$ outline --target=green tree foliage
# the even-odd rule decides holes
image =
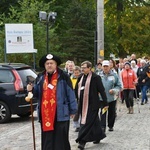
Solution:
[[[34,36],[35,46],[38,50],[37,59],[38,60],[40,56],[46,52],[46,26],[38,21],[38,12],[41,10],[48,12],[48,10],[55,11],[57,12],[57,19],[55,23],[55,27],[50,29],[50,40],[49,38],[50,46],[50,52],[56,53],[62,57],[64,61],[71,59],[80,62],[84,59],[93,60],[93,53],[94,49],[93,47],[95,23],[95,11],[94,4],[90,0],[86,1],[81,0],[77,1],[71,0],[73,1],[68,1],[54,0],[44,4],[43,2],[32,0],[26,0],[22,1],[19,1],[17,7],[11,6],[9,9],[8,17],[6,17],[6,14],[1,15],[0,18],[2,21],[1,27],[3,28],[3,40],[4,38],[4,23],[33,23],[34,27]],[[22,56],[26,59],[26,62],[31,59],[32,55],[29,56],[27,55]],[[20,60],[22,54],[17,56],[19,62],[24,61],[24,59]],[[8,57],[10,61],[15,61],[15,57]],[[3,45],[2,42],[0,45]]]
[[[10,12],[9,11],[10,6],[15,6],[15,8],[17,4],[18,6],[18,0],[0,0],[0,11],[1,13],[5,13],[6,15]]]
[[[46,11],[48,14],[51,10],[57,12],[56,23],[52,26],[50,23],[49,30],[49,38],[50,52],[54,53],[60,56],[64,62],[68,59],[74,60],[77,64],[84,60],[89,60],[93,62],[94,58],[94,35],[96,24],[96,0],[29,0],[0,0],[0,11],[2,12],[0,15],[0,62],[4,62],[4,50],[5,28],[5,23],[32,23],[34,31],[34,47],[39,50],[36,56],[37,62],[42,55],[46,53],[46,24],[39,21],[38,14],[39,16],[39,11]],[[105,18],[104,22],[105,34],[105,57],[109,57],[110,53],[114,53],[116,56],[120,57],[121,56],[126,57],[127,54],[135,53],[141,56],[142,54],[147,55],[149,54],[150,40],[150,25],[149,0],[104,0],[105,4]],[[8,60],[12,62],[23,62],[28,64],[32,64],[32,54],[19,54],[15,55],[11,54],[12,55],[8,55]]]
[[[80,62],[84,60],[88,60],[93,61],[94,43],[93,45],[94,40],[95,20],[95,13],[94,7],[92,8],[91,6],[94,6],[92,1],[89,1],[85,3],[85,1],[72,1],[69,5],[65,10],[64,15],[64,19],[63,24],[65,25],[62,29],[61,27],[60,36],[60,43],[62,43],[60,49],[67,57],[67,59],[71,59],[74,60],[79,63]]]
[[[130,54],[134,52],[133,51],[139,55],[140,56],[142,56],[143,53],[145,53],[149,54],[150,42],[150,18],[149,8],[145,6],[139,6],[133,5],[135,6],[130,7],[130,9],[125,11],[126,14],[122,20],[123,28],[123,35],[120,41],[127,52],[128,53]]]
[[[9,11],[7,14],[7,15],[4,13],[0,15],[0,26],[2,30],[0,32],[0,39],[5,39],[5,32],[4,27],[5,23],[33,23],[33,27],[34,33],[33,32],[34,38],[34,46],[37,50],[38,48],[37,58],[39,59],[44,52],[46,52],[46,26],[43,24],[39,22],[38,14],[40,10],[47,11],[49,10],[50,4],[51,3],[46,3],[46,4],[41,1],[42,2],[39,2],[35,0],[25,0],[23,1],[18,1],[18,5],[14,6],[10,6]],[[21,62],[23,61],[25,63],[32,64],[33,62],[32,55],[30,54],[22,55],[24,54],[9,54],[7,57],[9,62]],[[3,44],[4,46],[4,40],[0,40],[0,44],[1,58],[3,58],[4,54],[3,55],[4,49]],[[4,61],[3,59],[2,61]]]
[[[149,27],[150,22],[149,18],[150,18],[149,10],[149,6],[147,2],[142,0],[132,0],[128,1],[120,0],[107,0],[105,4],[105,53],[107,57],[111,51],[112,52],[117,56],[122,57],[126,57],[126,55],[133,53],[135,53],[141,56],[141,54],[148,54],[148,51],[150,46],[150,42],[148,42],[150,39],[150,25]]]

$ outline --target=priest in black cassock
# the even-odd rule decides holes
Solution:
[[[86,143],[88,142],[92,142],[95,144],[99,143],[100,141],[101,140],[106,137],[105,133],[104,132],[101,128],[100,121],[100,119],[98,115],[99,109],[101,106],[101,104],[99,98],[99,94],[100,94],[103,100],[104,105],[106,109],[108,108],[107,99],[105,92],[105,90],[101,80],[101,77],[97,75],[91,71],[92,67],[92,63],[88,61],[84,61],[81,65],[81,68],[83,75],[78,79],[75,90],[76,96],[78,100],[78,109],[79,113],[81,116],[81,124],[79,132],[78,137],[76,140],[77,143],[79,143],[78,148],[82,150],[84,149]]]

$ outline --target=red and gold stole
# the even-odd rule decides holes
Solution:
[[[47,73],[46,73],[43,85],[43,89],[42,104],[41,110],[42,120],[42,127],[43,131],[49,131],[54,130],[54,125],[56,110],[56,91],[57,79],[58,75],[57,70],[52,76],[51,81],[52,82],[48,83],[48,77]]]

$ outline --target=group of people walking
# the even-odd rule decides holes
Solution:
[[[60,58],[55,55],[51,54],[47,54],[42,57],[39,62],[39,66],[45,70],[41,73],[39,73],[34,85],[28,84],[27,87],[27,91],[33,92],[33,95],[39,99],[38,104],[38,113],[39,121],[41,124],[41,150],[71,150],[69,139],[69,134],[70,118],[72,118],[74,124],[75,130],[78,134],[76,141],[80,150],[84,149],[87,142],[93,142],[93,144],[97,144],[106,137],[106,126],[111,133],[114,129],[114,125],[116,116],[116,108],[117,100],[120,96],[120,95],[123,90],[123,98],[125,99],[126,105],[128,109],[128,113],[133,114],[133,100],[135,88],[137,85],[138,81],[145,83],[149,81],[149,75],[148,77],[150,71],[146,70],[146,76],[141,77],[142,72],[144,68],[137,70],[137,74],[131,67],[131,62],[124,62],[122,68],[117,67],[113,60],[104,60],[98,63],[95,70],[93,72],[93,67],[91,61],[85,61],[81,63],[81,66],[75,66],[74,61],[67,61],[64,70],[59,68],[61,62]],[[143,93],[145,91],[149,88],[146,84],[142,85],[143,91],[141,88],[142,96],[142,100],[141,104],[148,101]]]

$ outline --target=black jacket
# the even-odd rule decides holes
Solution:
[[[99,95],[100,93],[103,100],[104,106],[105,106],[109,105],[107,103],[107,99],[105,91],[103,84],[101,80],[101,77],[92,72],[91,83],[90,81],[89,97],[89,103],[91,106],[92,110],[95,110],[100,108],[101,107],[101,103],[99,97]],[[81,75],[78,79],[75,90],[77,100],[80,101],[78,98],[78,84],[80,81],[82,76]],[[79,110],[80,108],[80,102],[78,103],[79,105]]]
[[[147,74],[148,71],[149,73],[149,64],[148,64],[143,67],[138,68],[137,73],[138,81],[138,83],[141,87],[141,85],[145,85],[150,86],[150,79]],[[145,81],[143,84],[142,80],[145,79]]]

